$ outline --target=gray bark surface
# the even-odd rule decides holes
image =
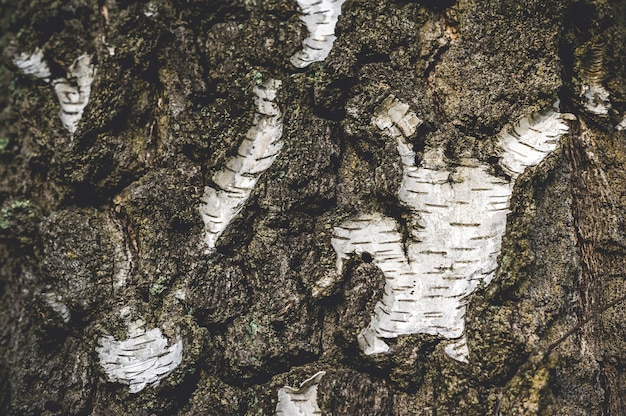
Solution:
[[[0,5],[0,238],[0,415],[274,415],[282,386],[297,387],[320,371],[326,372],[317,386],[317,404],[325,415],[626,415],[626,122],[626,36],[626,2],[618,0],[482,1],[347,0],[342,6],[333,47],[326,60],[297,69],[289,61],[308,35],[296,0],[155,0],[140,2],[121,0],[3,0]],[[356,214],[377,212],[396,220],[405,241],[418,223],[397,197],[404,170],[395,142],[372,123],[374,112],[391,93],[424,121],[409,139],[419,163],[430,149],[439,149],[449,167],[476,158],[499,177],[497,133],[510,122],[559,102],[561,111],[576,116],[558,148],[537,166],[528,169],[516,180],[494,281],[471,294],[464,323],[469,352],[467,364],[450,358],[443,349],[450,341],[435,335],[415,334],[386,339],[390,352],[365,356],[356,340],[385,291],[385,277],[368,254],[351,256],[340,274],[335,272],[337,256],[331,244],[333,229]],[[283,117],[282,151],[268,170],[262,173],[243,209],[227,227],[211,253],[205,249],[199,205],[214,175],[236,154],[255,117],[255,89],[271,78],[282,81],[276,100]],[[107,376],[98,351],[129,337],[129,322],[138,322],[136,331],[166,341],[171,359],[176,341],[182,342],[182,360],[162,378],[137,392]],[[14,57],[41,49],[53,79],[63,78],[79,55],[88,54],[97,69],[88,102],[74,135],[59,120],[59,102],[50,83],[19,71]],[[607,91],[606,114],[591,110],[583,91],[592,84]]]

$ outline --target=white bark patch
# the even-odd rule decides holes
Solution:
[[[25,75],[33,76],[44,80],[48,82],[50,78],[51,74],[50,70],[47,64],[44,60],[43,51],[38,48],[31,54],[25,53],[24,52],[14,57],[13,62]]]
[[[337,269],[341,274],[344,260],[349,254],[368,252],[386,277],[385,290],[381,301],[377,303],[370,323],[357,337],[364,354],[382,353],[390,350],[384,339],[410,334],[423,333],[456,340],[444,348],[447,354],[457,360],[467,362],[468,348],[463,336],[466,305],[470,296],[479,285],[488,285],[495,275],[514,180],[527,167],[536,165],[558,146],[559,138],[569,130],[565,120],[574,116],[558,113],[555,109],[523,118],[498,134],[503,150],[502,165],[512,177],[511,181],[489,174],[489,167],[471,159],[465,161],[466,166],[450,167],[445,165],[436,151],[427,152],[421,166],[414,166],[415,154],[404,138],[414,133],[419,119],[402,103],[390,95],[378,109],[372,121],[386,134],[396,139],[403,166],[403,179],[398,194],[398,199],[412,211],[421,227],[411,231],[411,238],[404,245],[394,219],[377,214],[364,214],[344,222],[336,228],[331,242],[337,254]]]
[[[450,357],[460,362],[469,363],[469,349],[467,344],[467,340],[465,336],[461,337],[461,338],[450,341],[444,348],[445,353]]]
[[[608,116],[609,110],[611,107],[610,94],[601,84],[591,84],[589,85],[584,85],[582,89],[581,96],[583,98],[584,106],[590,113],[601,116]]]
[[[423,283],[408,262],[404,249],[402,238],[397,229],[397,224],[394,219],[376,214],[363,214],[345,222],[335,229],[331,243],[337,254],[337,272],[342,273],[343,261],[351,253],[361,254],[366,253],[370,254],[373,263],[382,271],[386,281],[383,299],[375,305],[374,314],[368,327],[361,331],[358,337],[359,345],[365,354],[381,353],[390,350],[383,338],[394,338],[400,335],[422,332],[427,326],[416,321],[421,310],[428,311],[431,306],[425,303],[419,303],[419,294],[424,292]]]
[[[542,112],[523,117],[513,124],[504,128],[498,135],[499,143],[503,150],[502,158],[500,164],[514,180],[518,176],[528,167],[539,164],[547,155],[555,150],[558,146],[560,138],[568,132],[569,127],[566,121],[576,119],[572,114],[558,112],[558,102],[551,108]]]
[[[70,311],[68,307],[62,302],[62,297],[54,292],[47,292],[42,294],[50,308],[60,316],[65,323],[69,323],[70,319]]]
[[[253,125],[248,131],[238,150],[238,154],[229,160],[224,167],[212,177],[214,186],[206,186],[199,210],[205,225],[204,240],[210,251],[214,249],[216,242],[228,225],[239,213],[248,199],[261,174],[269,168],[278,156],[283,146],[281,139],[282,133],[282,115],[278,106],[275,102],[277,91],[281,84],[278,80],[271,79],[260,87],[255,88],[257,112],[254,117]]]
[[[334,33],[337,21],[341,12],[341,7],[345,0],[296,0],[302,11],[300,18],[305,25],[310,35],[303,42],[303,49],[299,51],[291,57],[290,61],[296,68],[303,68],[314,62],[320,62],[325,60],[329,54],[333,46],[336,37]]]
[[[625,130],[626,128],[626,115],[621,121],[621,122],[616,125],[616,129],[619,131]]]
[[[129,393],[137,393],[149,385],[155,386],[164,378],[177,368],[182,361],[182,354],[183,348],[181,339],[169,346],[167,340],[162,334],[158,327],[145,331],[143,321],[139,320],[129,324],[128,339],[118,341],[108,335],[100,338],[98,342],[100,346],[96,348],[101,365],[111,382],[118,382],[129,386]]]
[[[59,78],[52,80],[52,85],[59,101],[61,108],[59,115],[64,128],[72,134],[76,131],[84,110],[88,103],[91,90],[91,85],[94,79],[96,70],[89,55],[83,54],[76,59],[70,67],[67,73],[67,78]],[[25,75],[31,75],[49,82],[51,74],[48,66],[43,57],[43,53],[38,47],[32,54],[22,53],[18,55],[13,59],[15,64]]]
[[[278,403],[276,409],[276,416],[310,416],[321,415],[322,413],[317,403],[317,386],[325,374],[325,371],[320,371],[310,378],[301,383],[298,389],[287,386],[281,388],[278,392]]]
[[[394,138],[401,137],[409,137],[415,133],[417,127],[424,122],[417,117],[415,113],[409,110],[409,106],[399,100],[392,94],[385,99],[377,109],[372,122],[382,131],[389,136]],[[414,159],[406,162],[412,164]],[[404,157],[403,152],[400,156]]]
[[[76,130],[84,110],[88,103],[91,91],[91,87],[95,74],[95,67],[91,62],[91,58],[87,55],[80,55],[70,67],[67,73],[67,78],[61,78],[53,80],[52,84],[56,93],[61,107],[60,118],[63,125],[72,135]]]

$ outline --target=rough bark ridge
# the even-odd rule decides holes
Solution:
[[[485,1],[261,0],[180,1],[72,0],[5,0],[0,13],[2,60],[0,83],[0,414],[264,415],[275,414],[380,415],[436,415],[621,414],[626,407],[626,223],[626,2],[615,0]],[[331,242],[362,218],[385,218],[380,230],[394,234],[393,261],[408,265],[416,258],[410,247],[418,247],[428,217],[404,202],[421,193],[405,184],[412,172],[445,173],[447,179],[436,186],[454,191],[476,171],[503,186],[511,181],[499,137],[524,135],[515,121],[552,107],[555,101],[568,129],[555,150],[519,176],[505,205],[510,211],[495,270],[482,270],[463,293],[464,322],[451,331],[405,329],[385,336],[384,301],[408,295],[419,280],[393,287],[384,249],[371,254],[355,236],[352,252],[339,253]],[[367,327],[384,348],[365,354],[358,338]],[[207,250],[205,221],[218,230]],[[479,226],[469,222],[450,220],[459,230]],[[230,204],[232,213],[221,216],[220,204]],[[387,119],[378,117],[381,106],[390,108]],[[227,218],[226,228],[214,224]]]

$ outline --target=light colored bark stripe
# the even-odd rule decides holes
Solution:
[[[255,96],[256,112],[253,123],[239,147],[236,156],[227,161],[226,165],[212,177],[214,186],[206,186],[199,210],[205,225],[204,234],[204,239],[209,252],[213,250],[217,241],[231,221],[238,215],[248,199],[261,174],[271,166],[278,156],[283,146],[282,138],[282,115],[278,106],[275,102],[278,89],[282,83],[277,80],[271,79],[259,87],[255,88]]]
[[[341,13],[341,7],[345,0],[296,0],[302,11],[300,19],[306,26],[309,33],[308,37],[303,42],[303,49],[299,51],[291,57],[290,61],[296,68],[303,68],[314,62],[320,62],[325,60],[329,54],[336,38],[334,34],[336,24]]]

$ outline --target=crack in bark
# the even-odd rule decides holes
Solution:
[[[436,49],[431,58],[429,59],[427,67],[425,68],[423,77],[426,81],[427,89],[431,96],[432,102],[435,109],[436,122],[442,124],[448,123],[448,119],[444,109],[442,98],[436,93],[435,77],[437,66],[442,62],[444,54],[450,49],[452,40],[450,34],[446,33],[443,38],[445,43]],[[451,28],[450,19],[444,15],[440,19],[441,25],[445,28]]]
[[[580,306],[579,323],[546,349],[544,359],[561,344],[576,332],[584,330],[581,337],[590,341],[592,358],[600,364],[600,375],[605,396],[605,414],[619,414],[615,411],[621,407],[621,400],[619,396],[619,389],[614,386],[617,378],[615,368],[604,363],[604,358],[601,349],[604,342],[589,324],[598,322],[604,312],[626,301],[626,294],[602,306],[598,296],[604,289],[602,280],[611,274],[598,254],[598,242],[608,234],[610,238],[615,232],[609,225],[613,213],[617,210],[616,197],[610,194],[611,187],[601,164],[596,155],[597,149],[590,132],[582,120],[573,133],[565,148],[565,153],[572,171],[572,214],[576,234],[578,251],[581,264],[579,286],[578,290]],[[607,204],[610,208],[609,212],[604,212]],[[600,221],[595,218],[602,214]]]
[[[118,248],[117,244],[114,248],[115,252],[114,267],[114,271],[125,274],[123,277],[123,282],[115,282],[116,277],[114,274],[112,284],[114,289],[118,289],[125,286],[130,278],[136,273],[136,268],[140,260],[138,239],[129,219],[127,214],[118,201],[114,201],[115,206],[111,213],[110,218],[114,231],[119,232],[122,236],[123,251],[127,258],[121,261],[127,264],[119,266],[119,270],[117,264],[120,260],[118,254]]]

